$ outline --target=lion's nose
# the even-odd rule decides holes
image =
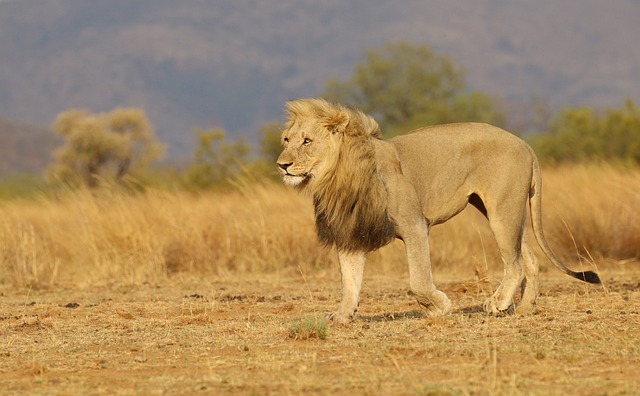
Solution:
[[[278,162],[278,164],[279,168],[285,171],[289,168],[288,167],[292,165],[292,162],[284,163]]]

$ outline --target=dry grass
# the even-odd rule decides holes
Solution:
[[[0,208],[0,215],[5,220],[0,229],[0,242],[5,247],[0,258],[7,280],[15,284],[40,286],[55,283],[97,284],[114,282],[139,283],[156,280],[176,273],[193,272],[208,274],[267,272],[300,266],[309,269],[328,264],[330,254],[316,245],[310,207],[299,197],[280,187],[258,187],[239,193],[194,195],[186,192],[153,191],[143,195],[128,195],[105,192],[94,194],[88,191],[69,192],[59,199],[41,199],[35,202],[4,202]]]
[[[547,208],[545,217],[547,233],[552,237],[553,246],[557,246],[558,255],[566,259],[575,260],[574,240],[580,254],[586,256],[590,253],[598,258],[605,258],[619,260],[640,259],[640,171],[636,169],[624,169],[601,165],[599,166],[583,166],[548,170],[544,173],[543,210]]]
[[[138,284],[185,272],[219,275],[231,273],[281,272],[290,273],[322,271],[335,266],[335,255],[318,244],[315,237],[311,204],[308,198],[276,184],[240,188],[238,192],[192,194],[184,192],[151,191],[140,196],[106,192],[96,194],[86,191],[68,192],[57,198],[44,198],[34,201],[8,201],[0,203],[0,246],[0,266],[3,276],[0,281],[17,285],[88,284],[123,283]],[[590,256],[596,261],[639,259],[640,248],[640,170],[623,170],[612,167],[579,167],[545,170],[543,215],[547,237],[557,254],[571,264]],[[434,228],[432,235],[433,259],[437,274],[444,276],[452,270],[473,274],[474,269],[500,270],[500,260],[486,220],[470,208],[445,225]],[[397,242],[372,255],[369,269],[376,274],[397,273],[406,269],[402,243]],[[547,260],[540,260],[544,270]]]
[[[479,305],[500,276],[499,258],[485,220],[472,209],[433,231],[432,242],[436,279],[454,303],[454,314],[441,318],[424,318],[409,293],[402,243],[395,243],[373,254],[366,271],[360,315],[350,327],[327,327],[315,319],[336,308],[341,284],[334,254],[316,243],[310,200],[280,186],[245,187],[228,194],[155,191],[140,195],[79,191],[33,201],[0,202],[0,388],[3,394],[372,394],[457,395],[639,394],[640,390],[640,293],[638,256],[640,251],[640,171],[584,166],[545,171],[544,225],[553,248],[573,267],[592,265],[581,256],[592,256],[609,291],[573,280],[552,269],[542,272],[538,314],[531,316],[492,317],[479,312]]]

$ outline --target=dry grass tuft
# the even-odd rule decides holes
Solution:
[[[289,331],[289,337],[298,340],[320,339],[324,340],[327,336],[327,323],[325,317],[308,317],[294,321]]]

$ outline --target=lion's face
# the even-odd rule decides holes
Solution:
[[[293,186],[299,186],[323,174],[327,164],[331,162],[332,153],[335,152],[335,138],[322,126],[314,120],[297,119],[282,133],[282,143],[284,148],[277,160],[279,170],[285,184]]]

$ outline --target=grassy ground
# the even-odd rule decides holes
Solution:
[[[440,282],[456,306],[451,316],[425,319],[408,292],[406,276],[368,276],[365,281],[360,317],[348,327],[327,327],[326,337],[292,337],[292,330],[300,320],[317,318],[336,307],[339,296],[339,280],[335,271],[320,276],[246,276],[230,279],[183,279],[132,286],[39,289],[3,287],[0,308],[0,387],[4,394],[338,394],[479,395],[636,394],[640,393],[640,289],[638,264],[611,264],[601,269],[607,289],[583,284],[555,272],[543,275],[538,313],[532,316],[493,317],[478,311],[484,296],[483,287],[472,278]]]

